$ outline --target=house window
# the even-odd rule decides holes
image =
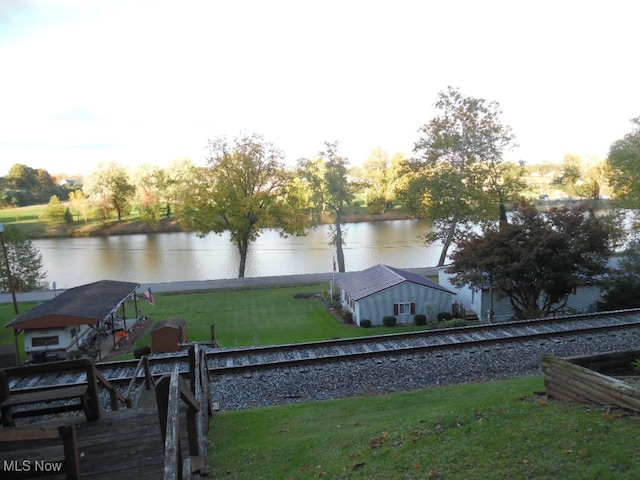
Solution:
[[[415,303],[405,302],[401,303],[395,303],[394,306],[394,315],[401,315],[414,314],[415,312]]]
[[[57,336],[48,336],[46,337],[36,337],[32,338],[32,346],[35,347],[40,347],[54,345],[58,345],[59,343],[59,337]]]

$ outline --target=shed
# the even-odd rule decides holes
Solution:
[[[424,314],[429,319],[435,319],[438,313],[444,311],[451,312],[453,299],[456,294],[452,291],[419,274],[380,264],[365,270],[346,274],[336,282],[341,288],[341,304],[345,310],[352,312],[355,321],[359,326],[362,319],[369,319],[372,325],[382,325],[384,316],[396,316],[399,323],[412,323],[416,314]]]
[[[188,341],[188,337],[187,320],[176,318],[169,318],[159,322],[151,329],[152,353],[166,353],[179,351],[179,345]]]

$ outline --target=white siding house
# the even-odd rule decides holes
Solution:
[[[366,319],[370,320],[372,325],[383,325],[383,317],[388,316],[396,316],[398,323],[413,323],[415,314],[425,314],[428,320],[436,321],[438,312],[451,312],[455,293],[418,274],[380,264],[365,270],[346,274],[336,281],[340,290],[341,304],[345,310],[352,312],[355,323],[359,325],[362,320]]]
[[[457,301],[467,309],[475,311],[483,322],[489,322],[489,312],[491,308],[491,301],[493,295],[493,320],[498,322],[512,320],[513,312],[508,298],[500,298],[488,285],[481,289],[472,288],[468,286],[458,288],[451,283],[451,275],[446,273],[446,266],[438,270],[439,284],[457,293]],[[601,298],[602,290],[598,285],[592,284],[579,285],[569,296],[566,306],[558,315],[565,315],[587,313],[595,311],[596,302]]]

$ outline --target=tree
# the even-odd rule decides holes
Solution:
[[[166,172],[166,186],[165,195],[167,203],[165,207],[165,216],[170,217],[172,213],[172,207],[176,211],[179,217],[183,205],[187,204],[190,196],[189,190],[184,187],[192,183],[192,179],[198,177],[198,170],[191,160],[185,158],[172,161]]]
[[[29,191],[34,192],[38,189],[39,175],[38,170],[34,169],[23,164],[14,164],[10,169],[7,176],[7,179],[12,187],[17,190],[27,190]]]
[[[395,193],[401,174],[401,165],[407,161],[403,154],[396,154],[390,161],[388,153],[380,148],[376,148],[371,153],[369,157],[364,164],[364,171],[366,183],[366,192],[367,206],[372,213],[383,214],[386,210],[392,206],[395,199]]]
[[[579,155],[573,154],[567,154],[562,164],[560,175],[553,180],[552,185],[563,187],[567,192],[580,198],[587,198],[593,200],[599,199],[601,188],[601,166],[595,161],[588,166]]]
[[[62,203],[56,195],[52,195],[45,211],[45,215],[48,221],[55,223],[65,223],[65,211],[67,210],[66,206]]]
[[[633,127],[631,132],[627,134],[621,139],[613,143],[609,151],[605,174],[612,190],[614,196],[626,206],[630,208],[637,208],[640,204],[640,116],[631,120]]]
[[[13,225],[5,225],[4,237],[14,289],[17,291],[29,291],[37,289],[40,281],[45,279],[47,274],[42,271],[43,265],[42,257],[40,253],[33,245],[23,232]],[[10,287],[7,272],[6,262],[2,261],[0,269],[0,289],[4,292],[10,292]]]
[[[608,276],[603,281],[605,291],[600,301],[597,304],[600,311],[624,309],[640,308],[640,241],[634,240],[627,249],[624,255],[620,258],[618,267]]]
[[[70,192],[69,197],[72,206],[78,213],[78,215],[82,215],[82,217],[87,224],[88,220],[88,200],[83,191],[81,190],[77,190]]]
[[[43,169],[34,169],[22,164],[14,164],[11,168],[6,178],[9,185],[15,191],[14,195],[20,205],[25,205],[37,202],[45,202],[53,194],[61,193],[63,189],[56,189],[55,183],[53,179],[47,171]]]
[[[516,318],[521,319],[549,315],[565,307],[569,294],[578,286],[595,281],[608,271],[607,262],[621,231],[611,219],[597,216],[583,205],[574,209],[554,208],[545,213],[539,213],[535,208],[523,205],[513,216],[511,223],[487,228],[482,235],[473,234],[459,243],[452,255],[452,263],[447,272],[453,274],[453,281],[456,286],[468,285],[474,288],[492,287],[498,296],[508,298]]]
[[[299,175],[307,182],[310,192],[311,210],[314,223],[319,222],[322,214],[326,211],[332,216],[333,222],[329,230],[330,240],[329,244],[336,247],[336,255],[339,272],[345,272],[345,261],[343,248],[346,234],[343,228],[342,219],[346,209],[352,202],[354,198],[353,188],[349,183],[347,178],[348,160],[339,156],[337,152],[338,146],[337,142],[325,142],[325,150],[319,152],[319,158],[311,160],[303,159],[298,162]]]
[[[180,211],[187,227],[196,231],[201,237],[212,231],[219,234],[228,230],[232,242],[236,244],[240,258],[239,277],[244,277],[249,245],[258,238],[262,228],[278,228],[283,236],[290,234],[303,235],[307,224],[305,213],[296,196],[290,195],[289,188],[294,176],[284,168],[281,151],[257,134],[241,134],[231,142],[223,137],[208,142],[209,156],[206,167],[195,170],[196,175],[185,186],[184,203]]]
[[[114,162],[99,165],[99,169],[88,176],[83,186],[83,191],[98,209],[103,220],[107,222],[114,210],[117,214],[117,218],[119,223],[127,213],[135,188],[130,181],[126,168],[119,164]]]
[[[438,266],[444,265],[450,245],[481,223],[496,219],[503,215],[505,202],[516,197],[522,186],[522,171],[502,159],[502,153],[514,146],[514,136],[509,127],[502,124],[499,118],[501,114],[498,103],[462,95],[458,89],[450,87],[445,91],[439,93],[435,106],[441,113],[419,129],[421,136],[414,146],[415,157],[407,165],[409,180],[401,194],[401,199],[407,211],[415,216],[432,219],[434,223],[433,233],[425,235],[425,241],[430,243],[441,239],[443,246]]]
[[[159,167],[152,165],[143,165],[134,171],[133,176],[133,182],[136,192],[135,196],[142,218],[146,223],[154,228],[159,228],[163,211],[166,211],[167,199],[167,189],[168,179],[165,170]]]

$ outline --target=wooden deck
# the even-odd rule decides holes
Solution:
[[[82,416],[75,416],[30,426],[48,426],[74,423],[76,429],[77,443],[81,478],[97,480],[158,479],[163,477],[164,461],[164,449],[158,413],[152,391],[146,391],[143,404],[136,408],[103,413],[102,417],[96,421],[89,422]],[[32,441],[3,444],[0,456],[0,478],[13,479],[41,478],[36,471],[36,460],[47,462],[57,462],[63,459],[62,444],[57,440],[43,440],[36,443]],[[16,459],[18,467],[7,472],[8,462]],[[48,479],[64,479],[67,475],[47,475]]]
[[[181,379],[177,368],[171,376],[163,376],[152,389],[142,388],[141,398],[135,407],[103,412],[98,419],[90,421],[83,415],[66,415],[44,422],[16,421],[16,427],[0,427],[0,480],[40,478],[54,479],[77,478],[95,480],[195,479],[208,477],[207,458],[208,419],[212,413],[208,389],[208,375],[202,349],[192,356],[193,370],[199,373],[193,394],[188,381]],[[76,466],[60,473],[64,461],[64,469],[69,465]]]

